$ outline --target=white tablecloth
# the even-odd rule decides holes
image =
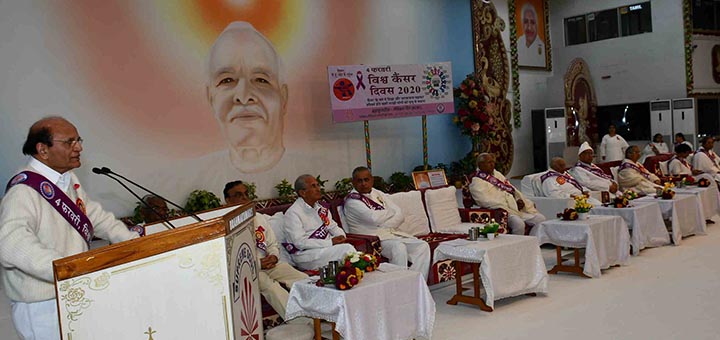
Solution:
[[[447,260],[448,259],[471,263],[481,263],[479,272],[485,293],[485,303],[490,307],[494,308],[494,300],[531,293],[546,293],[548,280],[547,270],[540,250],[537,238],[532,236],[510,235],[503,234],[490,241],[484,238],[477,241],[470,241],[463,239],[459,239],[443,242],[435,249],[433,258],[437,261]]]
[[[591,277],[597,278],[601,276],[601,269],[606,269],[614,265],[624,265],[629,258],[630,246],[629,240],[630,236],[626,222],[618,216],[608,216],[590,215],[589,219],[585,220],[565,221],[557,219],[546,221],[535,227],[537,236],[541,244],[549,243],[559,246],[578,248],[585,248],[585,261],[583,273]]]
[[[315,286],[316,277],[311,279],[298,281],[294,283],[291,289],[286,314],[286,320],[302,316],[322,319],[336,323],[336,330],[345,340],[389,339],[430,339],[435,319],[435,304],[425,281],[420,273],[403,269],[384,262],[379,269],[387,272],[378,271],[367,273],[359,285],[349,290],[341,291],[329,286],[323,287]]]
[[[633,255],[638,255],[640,250],[649,247],[657,247],[670,244],[671,240],[664,223],[660,207],[656,202],[637,202],[633,201],[629,207],[624,208],[602,207],[596,207],[591,210],[591,214],[598,215],[612,215],[622,217],[632,231],[631,236],[631,242]]]
[[[682,237],[692,235],[704,235],[706,231],[705,217],[702,209],[700,209],[701,205],[699,197],[695,195],[681,195],[677,194],[672,200],[667,200],[650,196],[639,198],[633,201],[644,202],[658,202],[664,219],[671,220],[672,226],[672,232],[673,244],[680,245]]]
[[[694,186],[689,186],[681,188],[675,188],[676,194],[694,194],[698,196],[702,204],[704,217],[707,219],[711,219],[715,216],[720,214],[720,194],[716,185],[711,185],[705,188]]]

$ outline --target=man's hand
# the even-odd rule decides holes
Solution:
[[[342,236],[337,236],[332,238],[332,244],[334,245],[344,243],[346,242],[346,237],[341,235]]]
[[[525,206],[525,204],[523,200],[522,199],[518,199],[516,202],[518,209],[518,210],[522,210]]]
[[[274,268],[278,261],[278,258],[274,255],[270,255],[260,259],[261,267],[261,269],[269,269]]]
[[[613,181],[610,185],[609,187],[609,191],[612,193],[616,193],[618,189],[618,185],[617,183]]]

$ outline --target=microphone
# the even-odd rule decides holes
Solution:
[[[169,229],[175,229],[176,227],[168,220],[167,216],[165,216],[159,212],[153,207],[147,203],[141,198],[132,190],[119,180],[108,173],[103,171],[102,169],[94,168],[92,170],[93,173],[106,176],[116,181],[123,187],[128,191],[135,197],[145,206],[151,210],[156,214],[162,218],[164,222],[168,223],[169,227],[165,226]]]
[[[103,174],[107,175],[111,174],[119,177],[125,180],[139,188],[163,200],[168,203],[177,208],[184,213],[191,216],[199,222],[204,221],[195,214],[188,211],[182,207],[152,191],[133,181],[127,178],[122,175],[117,173],[106,167],[99,168],[93,168],[93,172],[97,169]]]

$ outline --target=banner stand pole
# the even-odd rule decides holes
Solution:
[[[426,115],[422,115],[422,131],[423,153],[423,160],[424,170],[428,170],[429,166],[428,157],[428,136],[427,121],[427,117]]]
[[[371,152],[370,145],[369,123],[369,121],[368,120],[364,120],[364,132],[365,144],[366,158],[366,162],[368,169],[372,170]]]

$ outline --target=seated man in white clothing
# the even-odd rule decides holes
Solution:
[[[650,172],[641,164],[637,162],[640,157],[640,152],[638,146],[630,146],[625,153],[625,157],[618,170],[618,181],[621,187],[625,190],[631,190],[648,195],[655,194],[658,188],[662,188],[660,180],[656,175]]]
[[[427,279],[430,262],[430,248],[427,242],[418,239],[410,235],[396,230],[404,220],[404,216],[400,208],[389,199],[385,193],[373,188],[374,181],[370,170],[366,167],[357,167],[352,174],[352,182],[354,189],[345,197],[344,211],[348,226],[348,231],[353,233],[378,236],[381,242],[382,255],[388,258],[392,264],[407,267],[409,261],[411,265],[408,269],[420,272]]]
[[[566,173],[566,163],[564,159],[559,157],[555,157],[551,159],[550,169],[541,176],[540,179],[542,183],[542,192],[544,197],[557,198],[573,198],[584,193],[583,188],[570,174]]]
[[[703,172],[693,169],[687,160],[687,158],[690,154],[692,150],[687,144],[682,143],[674,147],[675,155],[668,162],[668,173],[673,176],[686,175],[698,175]]]
[[[472,196],[476,204],[484,208],[496,209],[499,208],[505,209],[509,215],[508,223],[513,234],[528,234],[533,226],[545,220],[545,216],[539,213],[535,207],[533,202],[529,200],[518,190],[499,172],[495,170],[495,158],[492,154],[484,153],[478,156],[477,161],[478,171],[472,179],[469,188]]]
[[[693,152],[694,147],[693,144],[685,140],[685,138],[683,134],[681,133],[677,133],[675,136],[675,146],[679,145],[680,144],[685,144],[689,146],[691,152]]]
[[[285,231],[288,243],[284,245],[298,267],[304,270],[314,270],[326,265],[331,261],[341,261],[348,252],[356,251],[354,247],[346,242],[345,232],[334,221],[328,208],[322,206],[319,202],[322,196],[319,184],[314,176],[306,174],[298,177],[293,185],[299,197],[285,213]]]
[[[645,146],[642,152],[641,158],[639,159],[639,163],[644,163],[647,158],[650,157],[669,153],[669,149],[667,145],[663,140],[663,135],[658,133],[653,136],[653,141]]]
[[[260,266],[259,277],[260,292],[267,301],[280,316],[284,318],[289,297],[289,293],[281,284],[290,289],[294,282],[305,279],[307,275],[295,269],[287,263],[279,261],[280,248],[277,239],[266,217],[261,214],[256,214],[254,220],[256,243],[256,249]],[[226,184],[223,192],[225,200],[228,205],[251,203],[246,185],[241,181],[234,181]],[[293,321],[309,325],[309,320],[305,318],[298,318]]]
[[[575,166],[567,171],[584,187],[592,191],[608,191],[613,194],[617,192],[618,188],[618,184],[613,180],[612,176],[607,174],[599,167],[593,163],[594,155],[594,151],[590,146],[588,142],[584,142],[580,147],[578,153],[578,161]]]
[[[701,145],[694,154],[692,164],[694,169],[700,171],[703,175],[707,175],[707,177],[712,178],[719,182],[720,178],[720,159],[717,154],[713,151],[714,143],[713,137],[706,136],[701,139]]]

